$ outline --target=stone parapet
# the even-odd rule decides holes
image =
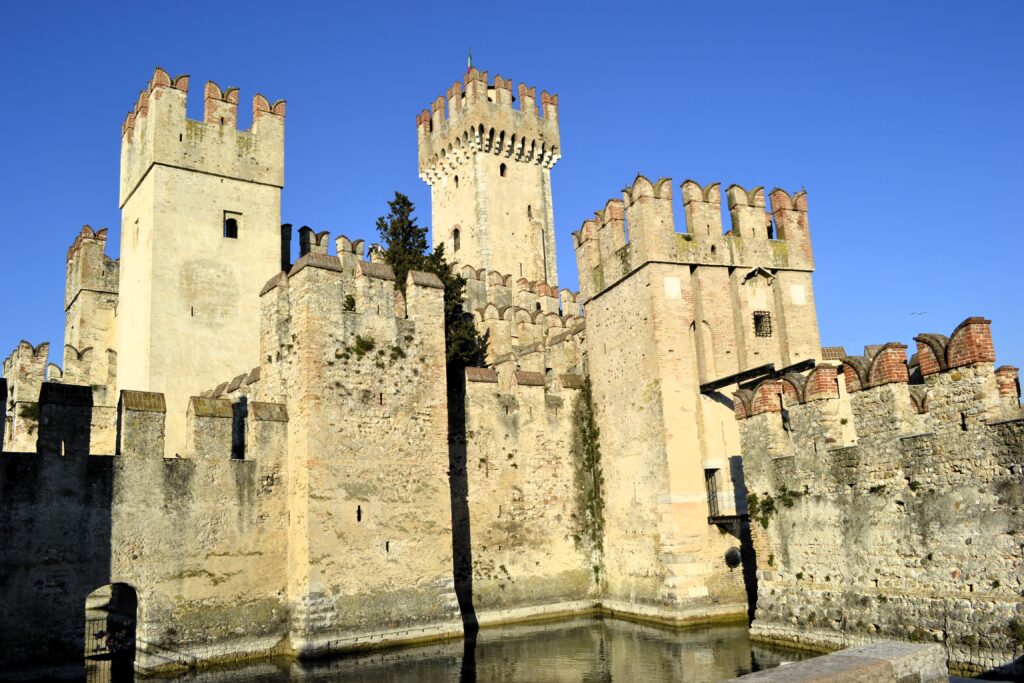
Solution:
[[[775,393],[775,379],[736,394],[751,526],[758,559],[758,602],[752,632],[757,638],[828,648],[880,638],[943,642],[953,671],[1020,674],[1018,628],[1022,586],[1014,538],[1022,532],[1018,508],[1022,493],[1019,473],[1024,466],[1024,416],[1020,411],[1013,368],[994,370],[988,320],[970,317],[948,338],[936,334],[918,335],[919,353],[908,373],[904,346],[894,343],[866,348],[863,356],[843,357],[839,388],[833,366],[819,366],[806,376],[783,376],[782,416],[754,410],[755,396]],[[812,384],[822,388],[819,397],[807,392]]]
[[[814,271],[807,220],[807,200],[804,191],[791,196],[779,188],[771,192],[771,212],[766,212],[763,188],[748,191],[733,184],[727,192],[733,229],[723,234],[721,223],[721,195],[719,183],[713,183],[703,187],[689,179],[681,185],[686,222],[683,231],[677,231],[673,215],[672,180],[663,177],[654,182],[639,174],[632,185],[623,191],[622,200],[612,199],[573,235],[580,280],[581,301],[585,303],[650,261],[735,267],[763,267],[782,270]]]
[[[193,121],[186,117],[186,101],[190,80],[188,75],[171,78],[166,71],[158,67],[146,88],[142,90],[132,111],[126,116],[122,129],[120,205],[124,205],[154,164],[160,164],[221,175],[279,187],[283,186],[283,152],[285,104],[281,99],[272,105],[259,93],[253,97],[253,119],[250,131],[237,130],[237,112],[239,93],[237,88],[222,89],[211,80],[204,88],[204,121]]]
[[[559,96],[543,92],[541,96],[541,109],[537,108],[536,89],[520,84],[518,88],[518,108],[514,107],[513,82],[496,75],[492,82],[486,73],[470,67],[462,82],[457,82],[447,91],[447,97],[440,96],[416,117],[419,142],[419,167],[421,177],[429,184],[454,171],[474,154],[487,153],[510,156],[516,160],[551,168],[561,156],[557,113]]]

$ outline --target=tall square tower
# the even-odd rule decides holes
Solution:
[[[238,89],[222,90],[212,81],[205,86],[204,121],[186,119],[187,75],[173,79],[159,68],[127,118],[122,131],[120,197],[122,225],[118,335],[118,383],[121,388],[165,393],[167,404],[167,449],[170,454],[180,450],[185,436],[185,414],[189,396],[259,363],[259,293],[263,284],[281,268],[280,195],[283,184],[284,101],[271,105],[261,94],[253,98],[253,122],[250,131],[237,130]]]
[[[556,286],[557,280],[550,170],[560,157],[557,96],[543,92],[538,110],[535,88],[519,84],[518,101],[513,96],[513,83],[497,75],[490,84],[487,73],[470,67],[462,82],[456,82],[444,97],[440,97],[417,117],[420,177],[431,186],[434,247],[442,243],[450,260]]]

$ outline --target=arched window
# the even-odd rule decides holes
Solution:
[[[452,239],[453,237],[453,252],[457,252],[460,248],[460,230],[457,228],[453,230]]]
[[[238,239],[241,220],[241,214],[239,213],[229,211],[225,211],[223,217],[223,235],[225,238]]]
[[[505,163],[501,163],[499,168],[499,172],[501,177],[506,177],[507,167]]]
[[[456,189],[459,187],[459,178],[456,174],[456,176],[454,176],[454,185]]]

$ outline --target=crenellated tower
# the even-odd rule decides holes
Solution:
[[[628,612],[648,608],[670,619],[705,618],[746,610],[743,579],[727,565],[725,554],[736,541],[714,526],[731,529],[745,509],[739,439],[723,388],[744,379],[744,373],[758,376],[821,358],[811,276],[813,269],[805,193],[769,192],[770,213],[763,188],[730,187],[725,191],[733,227],[723,235],[721,185],[684,181],[681,186],[686,230],[677,231],[673,211],[673,187],[669,177],[653,182],[640,175],[620,198],[611,199],[573,235],[581,286],[579,300],[586,309],[586,340],[605,479],[605,556],[608,605]]]
[[[432,204],[433,245],[444,244],[450,260],[556,286],[557,280],[550,170],[560,157],[557,96],[542,92],[539,104],[535,88],[519,84],[514,98],[512,81],[496,75],[492,83],[486,73],[470,67],[462,82],[457,82],[417,117],[420,177],[431,186]]]
[[[253,99],[253,120],[250,130],[237,129],[239,93],[234,87],[224,90],[211,81],[204,88],[204,121],[187,120],[186,110],[189,76],[172,78],[159,67],[124,122],[122,133],[120,199],[122,218],[120,303],[118,309],[118,384],[123,388],[164,393],[168,404],[167,447],[170,454],[181,450],[185,427],[183,419],[189,396],[241,366],[258,364],[259,292],[263,283],[281,269],[280,195],[283,184],[284,101],[271,104],[259,93]]]
[[[63,383],[89,386],[92,392],[93,422],[90,439],[92,453],[115,453],[117,390],[117,321],[119,278],[119,262],[105,255],[107,228],[95,230],[85,224],[67,252],[65,307],[65,330],[63,356]]]

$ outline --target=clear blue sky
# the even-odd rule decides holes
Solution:
[[[1024,225],[1018,210],[1024,185],[1024,86],[1024,4],[1015,2],[685,3],[434,3],[247,3],[6,3],[0,27],[6,86],[0,121],[6,134],[2,167],[3,321],[0,325],[0,358],[21,339],[53,342],[50,359],[61,362],[65,252],[81,224],[119,227],[117,199],[120,123],[157,65],[192,76],[190,112],[200,116],[202,84],[208,79],[242,88],[242,123],[247,126],[253,92],[288,100],[283,221],[374,239],[374,221],[395,189],[413,197],[422,223],[430,223],[429,190],[417,177],[415,115],[464,72],[468,46],[479,67],[559,94],[563,158],[552,170],[561,285],[576,288],[576,271],[570,232],[639,173],[673,177],[677,200],[682,179],[808,190],[822,344],[843,344],[851,354],[867,343],[911,340],[920,331],[947,333],[970,314],[991,317],[999,363],[1024,364],[1024,328],[1019,300]],[[116,233],[107,253],[118,254]]]

